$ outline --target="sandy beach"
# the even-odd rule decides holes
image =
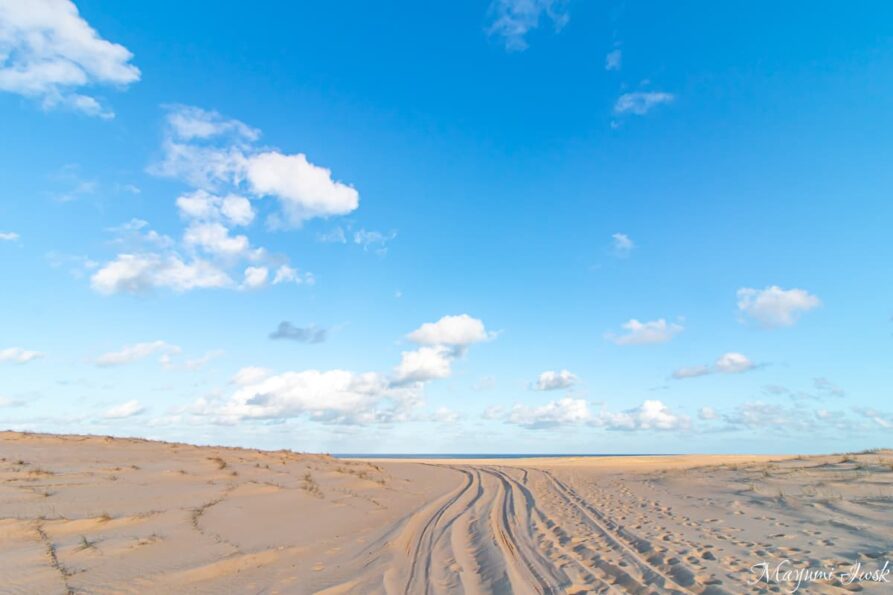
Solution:
[[[756,582],[755,565],[830,568],[843,572],[857,562],[867,572],[893,556],[893,451],[806,457],[739,456],[699,456],[470,460],[341,460],[330,456],[189,445],[103,437],[41,435],[0,432],[0,584],[4,593],[724,593],[790,591],[794,585]],[[847,584],[840,578],[803,583],[808,592],[888,589],[889,583],[864,581]]]

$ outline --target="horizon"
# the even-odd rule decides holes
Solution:
[[[408,455],[527,453],[802,454],[857,451],[891,445],[893,366],[893,258],[890,154],[882,141],[892,129],[893,19],[893,7],[876,1],[855,6],[754,3],[745,10],[700,2],[682,7],[550,0],[490,0],[435,6],[396,2],[336,6],[217,3],[213,9],[166,0],[138,7],[88,0],[0,1],[0,169],[4,182],[0,204],[0,427],[29,432],[105,435],[272,450]]]

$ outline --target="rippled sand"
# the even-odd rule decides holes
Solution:
[[[732,593],[785,589],[793,585],[747,584],[757,578],[751,567],[762,562],[772,565],[787,559],[802,566],[843,569],[858,561],[868,570],[893,559],[893,452],[813,457],[688,456],[451,461],[347,461],[319,455],[194,446],[128,439],[0,432],[0,586],[3,593],[553,593],[627,592]],[[888,590],[892,584],[845,585],[824,580],[805,586],[806,592],[841,592],[846,589]]]

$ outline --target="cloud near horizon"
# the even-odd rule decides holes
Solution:
[[[654,430],[688,430],[692,424],[690,418],[684,415],[673,413],[663,402],[656,400],[646,400],[639,406],[618,412],[612,412],[604,407],[596,412],[591,412],[586,400],[567,397],[540,406],[516,405],[507,413],[503,414],[490,410],[491,417],[501,418],[507,423],[531,429],[542,429],[568,425],[584,425],[608,430],[627,431]]]
[[[378,372],[356,372],[340,369],[291,371],[275,374],[266,369],[251,367],[240,370],[233,379],[236,389],[228,398],[206,397],[198,400],[187,412],[223,425],[253,419],[282,419],[306,416],[312,420],[331,424],[362,425],[409,420],[422,401],[425,384],[433,380],[449,377],[452,373],[452,364],[463,355],[470,345],[490,338],[482,321],[464,314],[443,317],[437,322],[424,324],[407,336],[420,346],[417,350],[402,352],[400,362],[390,374]]]

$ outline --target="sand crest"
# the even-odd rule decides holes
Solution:
[[[778,589],[788,585],[747,584],[755,578],[753,565],[789,560],[798,565],[842,569],[860,561],[867,570],[893,557],[893,452],[815,457],[706,456],[424,461],[341,460],[327,456],[186,445],[139,440],[0,432],[0,582],[3,592],[22,593],[466,593],[734,593]],[[838,580],[811,583],[807,592],[889,588],[889,584],[844,585]]]

